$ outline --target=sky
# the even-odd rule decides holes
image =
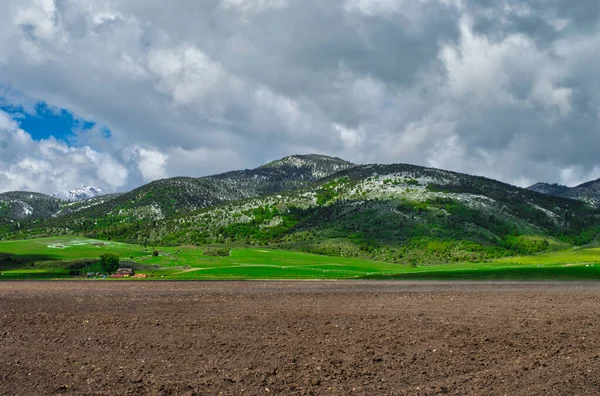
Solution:
[[[178,0],[2,0],[0,19],[0,191],[26,190],[50,193],[92,184],[110,191],[125,191],[156,179],[177,176],[201,176],[237,169],[252,168],[287,155],[314,153],[336,156],[358,163],[410,163],[481,175],[525,187],[538,181],[574,185],[600,177],[600,2],[593,0]]]

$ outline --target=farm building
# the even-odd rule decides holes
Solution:
[[[134,276],[135,274],[133,269],[131,268],[118,268],[115,274],[124,276],[125,277],[130,276]]]

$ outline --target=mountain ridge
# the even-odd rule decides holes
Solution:
[[[313,154],[288,156],[253,169],[231,171],[220,174],[201,177],[176,177],[156,180],[124,193],[98,195],[87,198],[83,196],[103,192],[102,188],[88,187],[72,190],[62,196],[58,206],[51,212],[45,209],[42,216],[37,216],[36,219],[75,215],[94,217],[112,211],[115,216],[156,219],[160,219],[178,212],[190,211],[232,200],[237,200],[285,190],[291,190],[305,186],[322,177],[355,165],[339,158]],[[34,210],[26,203],[13,203],[15,210],[1,212],[11,219],[29,219]],[[48,198],[59,199],[54,197],[41,194]]]
[[[22,238],[59,235],[76,235],[150,245],[208,244],[259,245],[347,257],[361,257],[403,264],[426,263],[444,263],[454,261],[480,261],[518,254],[531,254],[562,246],[575,246],[595,241],[600,232],[600,211],[585,202],[522,188],[484,177],[408,164],[353,164],[338,158],[314,155],[284,157],[260,167],[198,178],[182,177],[157,180],[126,193],[61,204],[60,210],[54,216],[20,224],[3,222],[1,238]]]
[[[597,208],[600,208],[600,179],[589,181],[573,187],[564,186],[564,185],[544,183],[537,183],[531,186],[527,187],[527,189],[545,194],[579,200],[584,202]]]
[[[538,182],[526,188],[529,190],[538,192],[543,194],[559,196],[569,191],[571,188],[567,186],[554,183],[553,184],[542,182]]]
[[[188,212],[230,201],[245,199],[267,194],[271,194],[286,190],[294,190],[308,185],[320,179],[321,175],[328,175],[355,165],[337,158],[320,155],[298,155],[284,158],[254,169],[232,171],[220,174],[196,178],[190,177],[178,177],[156,180],[103,202],[99,201],[85,209],[65,213],[66,216],[89,217],[101,217],[107,214],[115,221],[130,219],[142,219],[159,220],[177,213]]]
[[[70,215],[47,220],[43,225],[23,230],[18,236],[66,235],[70,234],[149,245],[209,244],[256,244],[322,254],[367,258],[404,264],[423,263],[442,263],[460,260],[477,261],[517,254],[532,254],[560,245],[589,243],[596,238],[600,212],[580,201],[547,195],[483,177],[407,164],[377,165],[353,165],[300,187],[248,197],[235,191],[225,199],[191,210],[145,213],[149,208],[143,205],[108,211],[101,205]],[[240,174],[242,179],[261,174],[261,169],[255,173],[225,174],[198,179],[184,178],[168,179],[170,183],[200,183],[212,193],[222,193],[223,180],[233,180]],[[159,197],[146,195],[161,190],[141,188],[130,192],[150,204]],[[112,201],[131,202],[127,193]],[[157,181],[159,186],[164,186],[166,181]],[[284,164],[286,172],[292,169]]]

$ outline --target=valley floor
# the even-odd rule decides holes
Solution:
[[[96,274],[100,272],[99,255],[110,252],[120,256],[122,266],[134,268],[136,273],[145,274],[148,280],[270,280],[376,279],[517,280],[600,280],[600,247],[574,248],[529,256],[503,258],[492,261],[476,263],[462,262],[437,265],[424,265],[412,266],[347,257],[336,257],[257,247],[224,248],[228,256],[210,256],[205,253],[213,247],[205,246],[152,247],[76,237],[55,237],[25,240],[0,241],[0,280],[65,279],[88,279],[86,274]]]
[[[423,282],[351,281],[323,282],[45,282],[0,282],[0,394],[104,394],[108,395],[145,394],[253,394],[443,394],[532,395],[597,394],[600,389],[600,331],[600,288],[597,283],[541,282]]]

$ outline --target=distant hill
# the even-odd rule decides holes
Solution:
[[[584,183],[572,188],[567,192],[561,195],[563,196],[583,201],[588,203],[596,207],[600,207],[600,179],[595,180]]]
[[[0,193],[0,218],[6,218],[16,220],[32,219],[31,220],[46,218],[51,216],[59,210],[61,203],[59,199],[43,194],[31,192],[17,191]]]
[[[0,193],[0,219],[13,220],[28,220],[32,221],[42,220],[73,213],[90,208],[94,206],[115,198],[121,194],[109,194],[101,196],[69,202],[55,197],[39,193],[19,191],[10,192]]]
[[[544,194],[557,196],[561,196],[566,193],[571,189],[564,185],[560,185],[556,183],[552,184],[540,182],[526,188],[529,190]]]
[[[62,202],[59,210],[50,217],[57,217],[64,216],[85,210],[89,209],[97,205],[100,205],[104,203],[114,199],[122,195],[122,193],[112,193],[89,198],[85,199],[68,202]]]
[[[537,183],[527,188],[530,190],[545,194],[562,197],[580,200],[596,207],[600,208],[600,179],[587,182],[571,188],[563,185],[543,183]]]

